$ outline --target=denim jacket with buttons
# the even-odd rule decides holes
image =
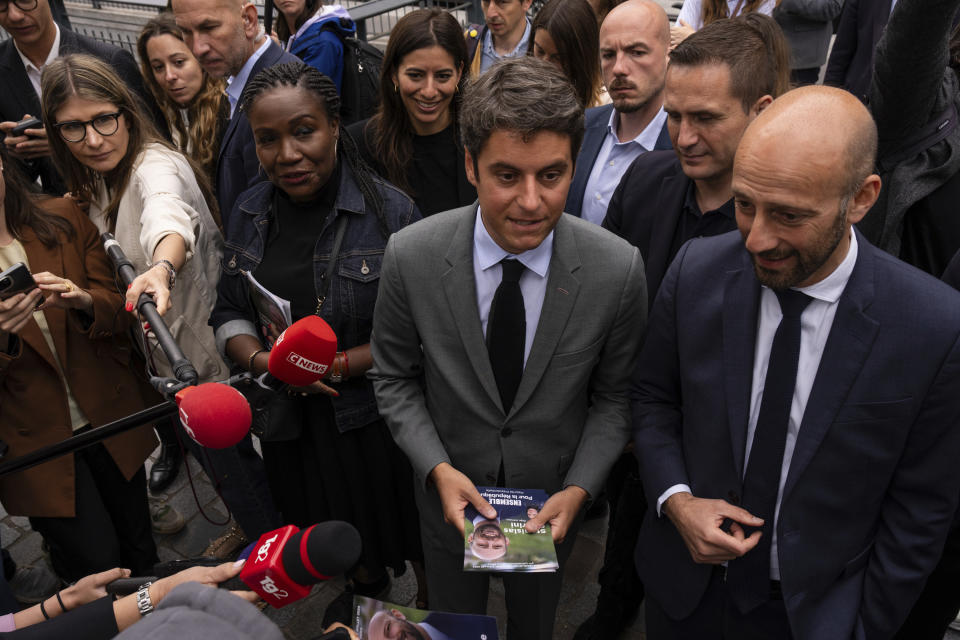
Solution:
[[[331,256],[336,224],[340,216],[350,216],[320,316],[334,329],[341,351],[369,342],[383,256],[387,240],[375,213],[368,209],[348,161],[341,155],[340,183],[333,211],[324,225],[314,251],[314,284],[317,292]],[[225,343],[236,335],[247,334],[260,338],[244,272],[255,271],[263,256],[273,211],[274,185],[266,181],[249,188],[238,199],[224,246],[217,301],[210,319],[216,335],[217,348],[226,356]],[[338,429],[342,432],[365,426],[379,418],[371,382],[360,374],[336,386],[341,395],[333,400]],[[377,176],[373,176],[374,183],[383,200],[384,217],[391,234],[422,217],[410,197]]]

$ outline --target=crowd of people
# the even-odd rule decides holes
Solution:
[[[357,528],[363,549],[347,576],[349,594],[382,598],[409,565],[417,576],[416,608],[455,613],[486,613],[489,573],[463,571],[465,507],[494,522],[499,516],[477,486],[539,489],[550,496],[524,525],[531,534],[549,524],[560,567],[555,573],[502,573],[510,639],[553,638],[564,571],[583,519],[609,514],[597,608],[575,633],[578,640],[620,637],[644,604],[649,639],[940,639],[960,608],[960,481],[953,468],[960,449],[960,238],[953,214],[959,200],[960,0],[685,0],[674,25],[654,0],[546,0],[481,0],[485,24],[465,26],[440,8],[410,10],[392,28],[383,55],[373,116],[348,125],[340,112],[354,73],[347,50],[358,29],[345,8],[315,0],[277,0],[276,33],[265,33],[255,5],[238,0],[176,0],[143,26],[133,54],[74,33],[53,0],[0,0],[0,25],[11,37],[0,44],[0,270],[30,269],[26,285],[0,277],[0,436],[12,459],[142,410],[161,399],[146,379],[174,374],[153,330],[136,312],[142,294],[152,298],[201,383],[266,372],[277,334],[255,306],[254,285],[288,302],[292,321],[319,315],[335,331],[338,350],[322,381],[277,392],[249,391],[260,452],[250,434],[224,450],[202,448],[175,419],[148,425],[0,479],[0,504],[41,534],[55,578],[36,593],[16,592],[18,570],[5,553],[0,598],[0,635],[31,637],[199,637],[219,629],[236,637],[280,637],[274,626],[232,594],[206,595],[185,583],[216,584],[238,575],[240,564],[188,570],[116,601],[103,596],[112,579],[150,574],[158,558],[154,535],[175,532],[184,520],[162,497],[189,451],[216,487],[236,525],[207,552],[231,562],[246,544],[283,525],[343,520]],[[98,236],[111,232],[139,275],[120,291]],[[184,624],[183,611],[222,620]],[[148,475],[143,463],[160,442],[160,455]]]

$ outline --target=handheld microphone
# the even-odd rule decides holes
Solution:
[[[198,377],[196,369],[185,356],[160,315],[152,298],[144,293],[138,299],[137,308],[152,328],[153,332],[177,379],[188,384],[196,384]],[[100,236],[105,251],[113,264],[116,272],[123,284],[130,285],[137,276],[136,271],[132,263],[128,260],[119,244],[111,233],[105,233]]]
[[[200,385],[187,387],[175,393],[175,399],[179,409],[180,420],[188,435],[196,442],[202,446],[215,449],[220,449],[236,445],[249,431],[252,419],[251,409],[245,397],[237,390],[225,384],[213,383],[205,383]]]
[[[269,355],[268,370],[258,381],[264,387],[276,390],[283,384],[294,386],[305,386],[322,379],[335,357],[337,349],[337,339],[331,327],[321,318],[315,315],[302,318],[283,331],[277,339]]]
[[[285,606],[308,595],[313,584],[344,573],[358,561],[361,550],[361,542],[359,534],[353,526],[343,521],[327,521],[310,527],[302,531],[291,525],[263,534],[247,560],[240,574],[240,579],[274,608]]]

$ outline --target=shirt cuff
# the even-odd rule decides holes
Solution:
[[[685,484],[676,484],[664,491],[659,498],[657,502],[657,513],[658,517],[662,515],[661,510],[663,503],[673,495],[682,492],[692,493],[692,492],[689,486]]]

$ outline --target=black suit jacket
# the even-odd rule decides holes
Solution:
[[[598,155],[606,136],[610,115],[614,108],[612,104],[586,109],[584,138],[576,160],[575,174],[572,180],[564,210],[572,215],[581,217],[584,192]],[[663,126],[653,150],[670,150],[672,146],[666,122]]]
[[[683,173],[680,163],[674,151],[651,151],[640,156],[631,164],[611,198],[602,226],[623,238],[639,249],[644,260],[649,302],[651,307],[664,276],[674,257],[671,248],[688,189],[693,181]],[[732,221],[728,232],[736,227]]]
[[[253,133],[246,115],[238,107],[230,119],[221,142],[218,160],[216,182],[217,196],[224,232],[226,236],[237,199],[242,192],[267,178],[260,170],[260,164],[256,154]],[[289,62],[300,62],[299,58],[282,50],[276,43],[271,41],[270,45],[257,61],[248,77],[247,82],[263,70],[277,64]]]
[[[875,50],[891,12],[891,0],[846,0],[840,19],[836,37],[825,74],[824,84],[846,89],[865,102],[868,100],[872,78],[873,62]]]
[[[0,114],[0,121],[19,121],[26,114],[41,118],[40,99],[29,79],[21,59],[12,38],[0,43]],[[61,28],[60,55],[75,54],[79,53],[92,55],[104,61],[145,104],[156,122],[164,123],[162,115],[158,119],[155,103],[146,90],[138,67],[132,55],[125,50]],[[67,189],[49,157],[37,160],[18,163],[32,181],[39,177],[44,191],[54,195],[62,195]],[[162,130],[167,130],[164,124]]]

